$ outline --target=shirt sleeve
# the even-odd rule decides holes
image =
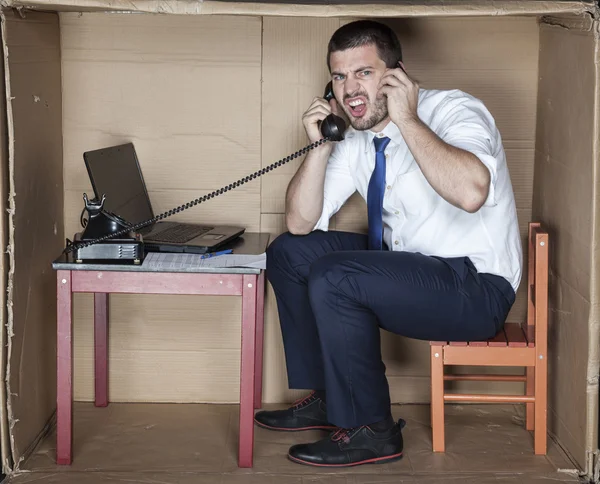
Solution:
[[[329,227],[329,222],[331,217],[336,214],[347,200],[356,190],[355,184],[351,173],[349,169],[348,158],[345,154],[345,143],[340,142],[335,145],[329,158],[326,170],[324,185],[324,196],[322,213],[313,230],[318,230],[327,231]]]
[[[436,132],[441,139],[451,145],[474,154],[487,168],[490,174],[490,184],[487,198],[484,204],[486,206],[496,206],[496,185],[498,177],[499,165],[504,159],[501,139],[492,115],[481,101],[464,93],[459,93],[450,97],[446,103],[441,107],[439,115],[441,119]]]

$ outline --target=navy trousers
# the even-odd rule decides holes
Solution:
[[[389,389],[380,347],[380,328],[393,333],[420,340],[482,340],[493,336],[502,326],[516,297],[511,285],[502,277],[478,273],[469,258],[446,259],[399,251],[367,251],[367,236],[353,233],[316,231],[304,236],[283,233],[267,249],[267,276],[276,296],[284,346],[289,387],[293,389],[321,390],[326,392],[328,419],[332,424],[345,428],[367,425],[387,418],[391,413]]]

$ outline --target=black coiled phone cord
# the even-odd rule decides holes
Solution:
[[[139,229],[199,204],[240,186],[276,168],[281,166],[330,140],[325,137],[278,161],[251,174],[235,182],[189,202],[155,216],[154,218],[135,224],[114,233],[91,240],[68,245],[63,252],[66,253],[112,238],[120,236]]]

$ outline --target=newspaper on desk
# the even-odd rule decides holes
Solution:
[[[251,255],[247,254],[227,254],[206,258],[202,258],[202,254],[176,253],[156,253],[152,252],[147,254],[142,266],[150,270],[159,271],[192,271],[196,269],[212,267],[222,268],[227,267],[240,267],[266,269],[266,254]]]

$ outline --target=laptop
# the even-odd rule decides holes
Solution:
[[[85,152],[83,156],[95,196],[99,200],[106,196],[104,209],[118,215],[127,221],[134,224],[151,219],[155,216],[142,174],[137,155],[133,143],[119,145]],[[151,252],[176,252],[205,253],[218,250],[244,233],[245,228],[233,226],[209,225],[163,221],[159,221],[137,230],[142,234],[145,249]]]

